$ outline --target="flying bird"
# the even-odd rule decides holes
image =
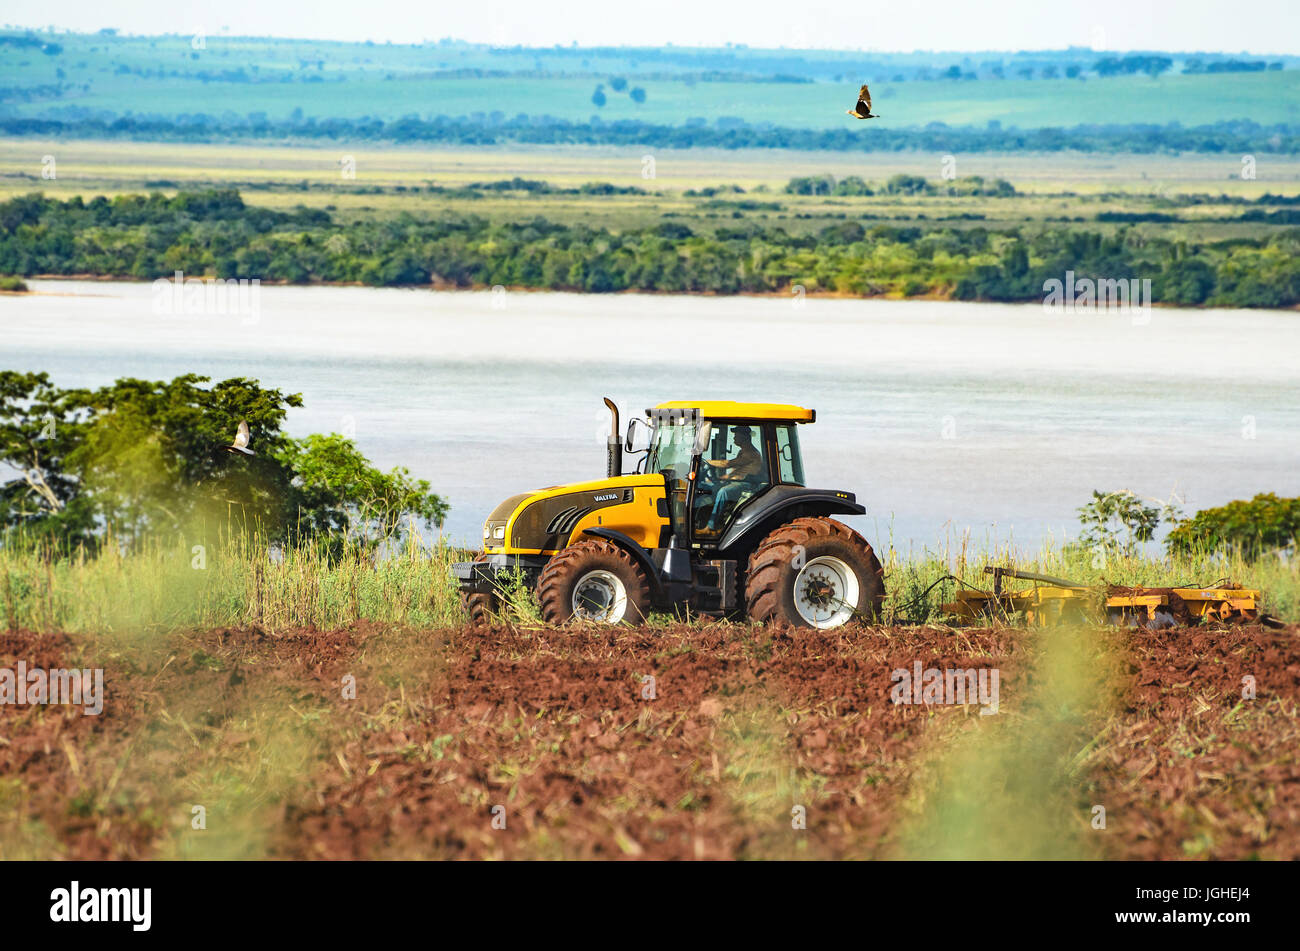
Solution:
[[[252,456],[256,454],[247,448],[250,438],[250,431],[246,421],[241,421],[238,426],[237,432],[232,445],[225,447],[228,452],[238,452],[248,456]]]
[[[871,99],[867,84],[864,83],[861,87],[858,96],[858,100],[854,109],[845,111],[854,118],[861,119],[875,118],[879,116],[871,114]]]

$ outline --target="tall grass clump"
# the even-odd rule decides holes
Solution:
[[[96,550],[33,540],[13,530],[0,537],[0,620],[8,626],[72,632],[145,633],[210,627],[257,625],[270,630],[312,625],[327,629],[362,620],[407,626],[434,627],[461,624],[463,613],[449,566],[465,553],[442,542],[424,543],[413,532],[399,548],[387,550],[334,540],[275,546],[257,532],[241,528],[220,531],[207,545],[195,545],[183,537],[142,539],[126,550],[110,537]]]

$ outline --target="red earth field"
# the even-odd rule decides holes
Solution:
[[[137,639],[15,631],[0,635],[0,667],[103,667],[107,698],[99,717],[65,706],[0,705],[0,853],[12,858],[751,858],[1076,857],[1105,859],[1300,858],[1299,628],[1236,626],[1163,630],[849,627],[831,633],[719,624],[614,629],[497,627],[484,630],[408,631],[363,624],[338,631],[215,630]],[[983,716],[979,704],[894,704],[892,672],[921,668],[998,670],[999,711]]]

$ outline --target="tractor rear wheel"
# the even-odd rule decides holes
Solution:
[[[772,531],[751,555],[747,571],[746,598],[748,617],[763,623],[777,621],[799,626],[827,629],[838,627],[855,617],[878,617],[885,594],[881,566],[866,539],[846,525],[830,518],[801,517]]]
[[[490,626],[492,615],[498,610],[499,604],[497,596],[493,593],[474,593],[466,594],[462,593],[461,597],[463,606],[468,616],[470,628],[480,628]],[[486,561],[488,556],[484,553],[480,553],[472,560],[476,563]]]
[[[650,592],[646,572],[624,549],[604,539],[588,539],[573,544],[552,556],[539,576],[538,591],[543,619],[549,624],[562,624],[573,619],[608,624],[641,623],[649,612]]]

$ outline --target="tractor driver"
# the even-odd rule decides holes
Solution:
[[[732,459],[705,460],[706,464],[720,471],[714,475],[721,484],[716,490],[714,505],[707,526],[709,532],[719,531],[724,511],[735,503],[746,491],[751,480],[762,475],[764,468],[763,458],[753,441],[753,434],[750,426],[735,426],[732,435],[737,448],[737,454]]]

